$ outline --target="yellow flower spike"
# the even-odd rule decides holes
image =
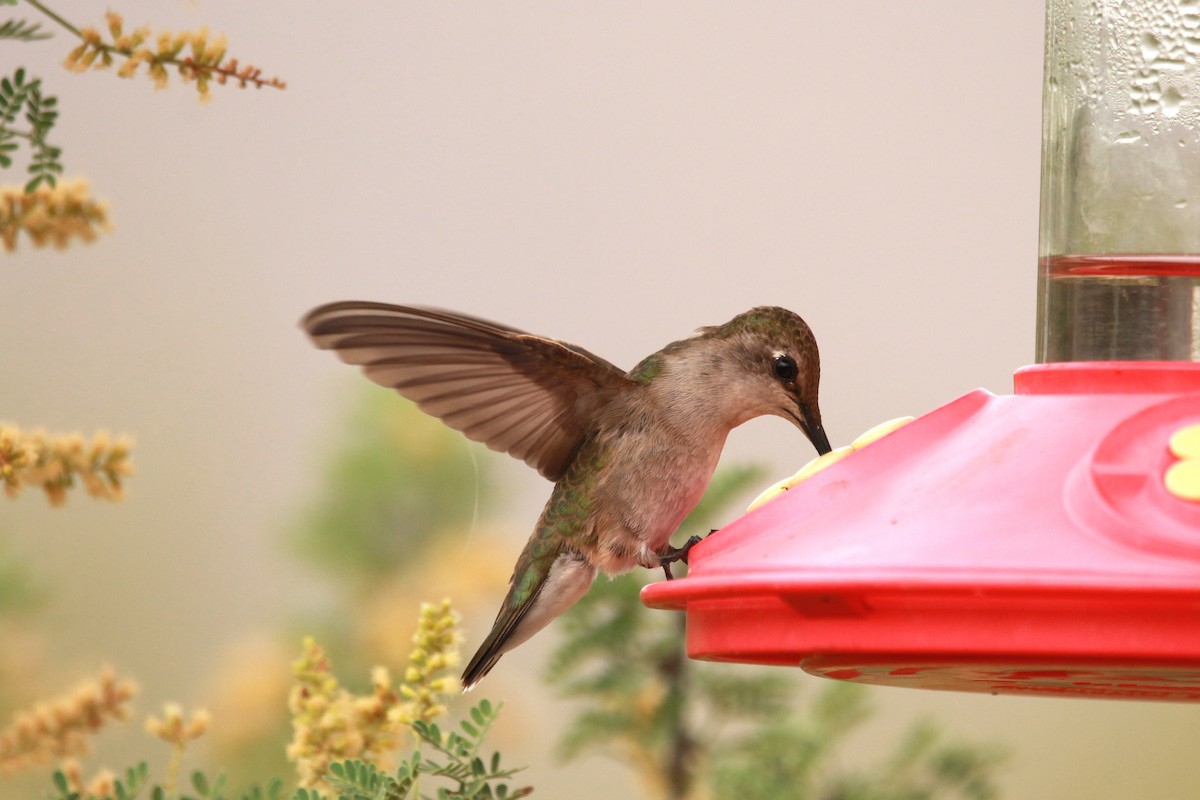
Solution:
[[[154,82],[156,89],[164,89],[168,84],[168,74],[164,66],[160,61],[154,60],[150,65],[148,71]]]
[[[121,38],[123,21],[121,15],[110,10],[105,15],[109,31],[113,39]]]
[[[204,26],[193,32],[182,34],[188,40],[193,58],[201,58],[207,45],[208,31],[207,27]]]
[[[113,672],[106,669],[95,679],[83,683],[70,693],[51,701],[37,704],[30,709],[17,713],[12,724],[0,731],[0,773],[27,769],[55,758],[82,756],[89,750],[88,736],[95,734],[111,720],[124,719],[128,714],[127,704],[137,690],[132,682],[118,680]]]
[[[389,670],[377,666],[371,673],[371,694],[355,695],[339,687],[323,650],[310,638],[305,640],[302,656],[293,667],[295,680],[289,699],[293,728],[293,739],[287,750],[288,758],[296,763],[301,785],[310,788],[320,786],[329,763],[336,759],[378,757],[395,748],[399,733],[416,719],[430,719],[445,712],[445,706],[438,702],[436,690],[450,684],[430,671],[430,663],[444,663],[442,647],[457,645],[457,629],[445,626],[447,617],[453,618],[453,611],[446,605],[423,608],[417,635],[413,639],[422,655],[405,670],[406,681],[393,690]]]
[[[64,67],[71,71],[77,72],[81,72],[85,69],[81,64],[82,55],[87,51],[88,47],[86,44],[81,44],[70,51],[63,63]],[[8,211],[11,213],[11,206]]]
[[[195,712],[190,722],[185,722],[182,707],[176,703],[166,703],[163,707],[163,717],[160,719],[152,715],[145,720],[145,730],[171,745],[172,749],[171,757],[163,784],[170,794],[178,783],[184,754],[189,743],[207,731],[209,720],[208,712],[202,709]]]
[[[219,35],[207,44],[202,57],[205,62],[216,65],[223,61],[227,48],[227,38],[223,35]]]
[[[202,708],[193,713],[192,721],[188,724],[185,734],[189,739],[195,739],[205,734],[208,730],[211,723],[211,716],[207,710]]]
[[[86,181],[64,179],[54,188],[43,185],[28,193],[21,187],[0,187],[0,237],[6,250],[15,250],[18,234],[25,233],[36,247],[51,242],[58,247],[65,247],[74,237],[86,242],[95,239],[98,231],[109,227],[106,204],[91,199]]]

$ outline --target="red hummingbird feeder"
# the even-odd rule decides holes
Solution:
[[[650,607],[686,609],[688,654],[694,658],[798,666],[815,675],[865,683],[995,693],[1200,702],[1200,88],[1200,12],[1186,0],[1155,3],[1155,13],[1141,13],[1127,0],[1073,0],[1047,4],[1037,364],[1016,371],[1012,396],[972,391],[821,470],[692,549],[686,578],[647,586],[641,597]]]

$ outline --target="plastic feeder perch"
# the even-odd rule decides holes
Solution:
[[[1200,364],[1177,362],[1093,362],[1040,365],[1018,371],[1011,397],[975,390],[845,458],[714,534],[692,550],[687,578],[647,586],[642,599],[653,607],[687,609],[687,653],[697,658],[799,666],[816,675],[868,683],[984,692],[1200,701]]]

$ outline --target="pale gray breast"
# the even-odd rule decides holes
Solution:
[[[622,441],[597,487],[597,495],[611,512],[610,520],[617,521],[650,552],[660,550],[702,496],[718,461],[725,437],[708,436],[701,439],[685,437],[674,431],[658,429],[651,433],[641,432],[634,441]]]

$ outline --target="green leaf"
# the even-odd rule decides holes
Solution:
[[[38,87],[40,80],[36,80],[28,84],[24,83],[25,75],[23,68],[18,68],[14,73],[11,80],[7,77],[0,81],[0,128],[14,121],[21,108],[26,106],[30,96]]]
[[[31,23],[21,19],[10,19],[0,25],[0,39],[10,39],[28,42],[48,39],[53,37],[50,33],[41,30],[41,23],[37,22]]]
[[[53,783],[60,793],[64,794],[70,791],[70,786],[66,774],[60,769],[56,769],[52,776]]]
[[[43,182],[52,188],[56,185],[56,181],[52,175],[40,174],[26,182],[23,189],[26,193],[31,193],[37,189]]]
[[[203,797],[208,797],[210,786],[207,778],[201,771],[197,770],[192,773],[191,779],[193,788]]]

